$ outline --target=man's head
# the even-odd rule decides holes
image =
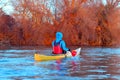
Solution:
[[[64,35],[60,32],[57,32],[56,35],[56,40],[62,40],[63,36]]]

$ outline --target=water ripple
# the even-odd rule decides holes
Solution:
[[[33,50],[35,49],[27,50],[28,49],[20,50],[15,49],[7,50],[0,50],[0,80],[69,80],[67,79],[72,80],[119,80],[120,78],[120,48],[83,48],[80,56],[71,58],[67,58],[59,60],[48,61],[44,62],[35,62],[33,58],[33,55],[35,51],[39,52],[43,54],[49,54],[51,53],[51,49],[45,49],[45,48],[41,50]]]

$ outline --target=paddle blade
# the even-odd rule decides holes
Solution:
[[[76,55],[74,56],[78,56],[80,54],[81,50],[81,48],[79,48],[74,51],[76,51]]]

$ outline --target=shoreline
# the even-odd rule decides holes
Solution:
[[[42,46],[44,45],[38,46],[32,46],[26,45],[28,46],[0,46],[0,50],[14,49],[23,49],[23,50],[25,49],[32,50],[30,49],[34,50],[32,49],[37,50],[46,48],[50,49],[51,48],[52,50],[52,46]],[[85,46],[81,45],[83,46],[79,45],[68,45],[70,46],[66,46],[71,49],[75,49],[79,47],[86,48],[91,48],[89,47],[94,48],[119,48],[120,46],[89,46],[83,45]]]

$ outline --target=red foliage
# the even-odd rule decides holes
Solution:
[[[17,3],[14,3],[14,7],[17,12],[10,16],[6,15],[1,15],[0,22],[1,22],[0,27],[0,35],[6,36],[4,38],[0,36],[0,38],[4,39],[4,40],[8,39],[11,45],[51,45],[51,43],[55,38],[55,32],[59,31],[63,32],[64,36],[64,40],[70,45],[89,45],[96,46],[94,45],[104,46],[115,45],[119,43],[120,43],[119,35],[120,33],[120,8],[117,6],[120,1],[116,0],[105,0],[108,2],[105,4],[101,1],[103,0],[54,0],[52,7],[52,9],[47,7],[49,2],[47,1],[49,0],[17,0]],[[0,14],[4,14],[2,13],[0,13]]]

